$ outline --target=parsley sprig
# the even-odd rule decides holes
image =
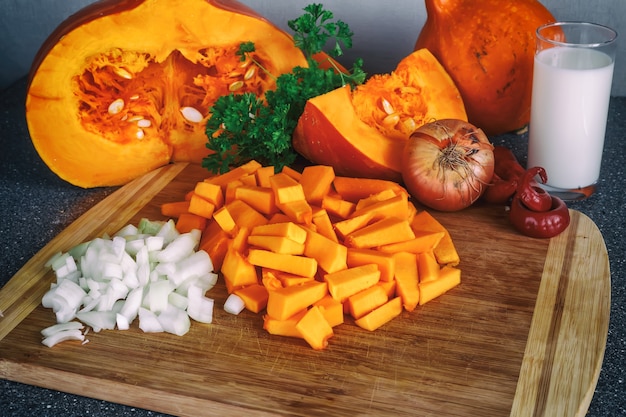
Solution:
[[[333,58],[343,55],[343,49],[352,47],[352,33],[348,25],[340,20],[333,20],[333,13],[324,9],[321,4],[310,4],[304,8],[305,13],[296,19],[288,21],[288,27],[294,31],[294,43],[304,54],[309,67],[296,67],[289,73],[285,73],[276,77],[276,88],[265,92],[264,101],[253,93],[231,94],[218,98],[210,109],[211,115],[206,124],[207,148],[215,152],[203,160],[202,165],[213,173],[224,173],[233,166],[254,159],[265,165],[273,165],[277,170],[294,162],[297,155],[291,144],[293,132],[307,100],[348,84],[354,86],[364,82],[366,75],[362,68],[362,59],[357,59],[348,73],[341,71],[334,60],[329,58],[330,68],[322,68],[315,56],[329,43],[333,45],[328,55]],[[256,48],[252,42],[242,42],[237,53],[243,61],[251,57]],[[267,72],[257,61],[253,63]]]

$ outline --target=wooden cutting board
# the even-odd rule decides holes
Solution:
[[[573,210],[569,229],[551,241],[523,237],[511,229],[503,207],[476,206],[457,213],[432,213],[449,229],[461,257],[462,285],[413,312],[406,312],[374,333],[363,330],[349,322],[338,327],[326,351],[313,351],[303,340],[269,335],[262,328],[262,316],[245,311],[236,317],[221,310],[227,294],[222,282],[208,293],[216,300],[213,324],[194,323],[186,336],[142,333],[135,324],[129,331],[105,331],[87,334],[90,343],[66,342],[49,349],[41,344],[40,330],[54,323],[53,313],[39,304],[54,277],[42,265],[52,254],[102,234],[113,233],[129,222],[137,223],[141,217],[160,219],[159,203],[180,199],[207,172],[195,165],[175,164],[159,169],[123,187],[83,215],[32,258],[0,291],[0,378],[177,415],[295,415],[318,416],[412,415],[429,416],[584,416],[590,402],[601,368],[608,328],[610,304],[610,276],[607,252],[601,233],[588,217]]]

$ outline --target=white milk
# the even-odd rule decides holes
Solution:
[[[610,57],[602,52],[586,49],[556,47],[541,51],[535,56],[529,141],[528,167],[540,166],[545,168],[548,176],[547,184],[553,187],[567,189],[581,188],[596,183],[599,177],[606,125],[613,71],[613,63]],[[577,63],[583,61],[583,66]]]

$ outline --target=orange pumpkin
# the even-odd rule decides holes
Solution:
[[[428,50],[423,49],[412,53],[403,59],[392,73],[375,75],[352,91],[346,86],[308,100],[293,136],[293,146],[296,151],[313,163],[332,166],[338,175],[375,178],[401,181],[401,164],[403,148],[407,140],[414,131],[424,124],[434,120],[448,118],[467,120],[463,102],[458,90],[445,70]]]
[[[427,20],[418,37],[415,49],[428,48],[447,70],[461,92],[470,122],[479,127],[489,135],[501,134],[522,128],[529,122],[533,64],[535,47],[535,31],[538,26],[555,20],[552,14],[538,0],[480,0],[426,0]]]
[[[31,71],[26,102],[26,117],[32,141],[38,153],[51,170],[70,183],[83,187],[120,185],[155,168],[173,161],[199,162],[207,155],[205,125],[209,108],[218,97],[233,91],[263,93],[274,86],[274,80],[248,61],[242,62],[236,52],[241,42],[252,41],[256,47],[255,58],[274,75],[290,71],[295,65],[306,66],[306,60],[290,36],[247,7],[232,0],[104,0],[88,6],[62,23],[40,49]]]

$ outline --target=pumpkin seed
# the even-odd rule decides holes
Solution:
[[[141,119],[137,121],[137,126],[141,128],[147,128],[151,126],[151,121],[147,119],[141,118]]]
[[[252,67],[248,69],[244,76],[244,80],[248,80],[250,79],[255,75],[256,69],[255,67]]]
[[[381,98],[381,104],[383,109],[388,115],[392,115],[395,111],[393,107],[389,101],[384,98]]]
[[[412,132],[416,130],[417,126],[413,118],[408,118],[404,120],[403,119],[403,124],[406,128],[408,131]]]
[[[138,129],[136,133],[136,138],[140,140],[144,138],[145,134],[143,130],[142,129]]]
[[[125,105],[124,99],[118,98],[111,103],[108,108],[108,112],[109,114],[114,115],[120,113],[123,109]]]
[[[389,127],[395,126],[400,120],[400,116],[396,113],[397,114],[391,114],[385,117],[382,122],[383,125]]]
[[[194,123],[198,123],[202,121],[204,117],[203,117],[202,113],[195,108],[193,107],[181,107],[180,111],[183,117],[188,121]]]
[[[127,119],[128,122],[137,122],[142,119],[143,119],[143,117],[139,115],[134,115],[128,118]]]
[[[233,92],[238,90],[242,88],[244,86],[244,82],[240,80],[234,82],[229,85],[229,91]]]
[[[237,78],[241,76],[242,74],[241,72],[237,71],[233,71],[228,74],[228,76],[231,78]]]
[[[117,75],[121,77],[129,80],[133,78],[133,75],[127,70],[123,68],[116,67],[114,70],[114,71]]]
[[[139,99],[139,95],[137,94],[133,95],[128,98],[131,100],[135,100]]]

